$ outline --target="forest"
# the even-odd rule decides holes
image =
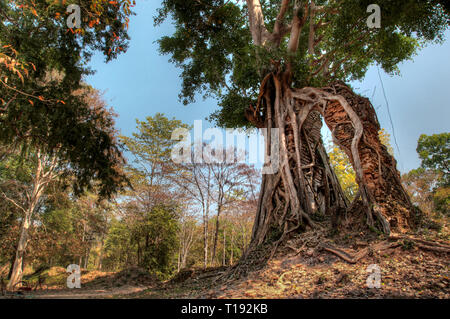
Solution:
[[[278,135],[264,134],[265,155],[279,154],[276,171],[264,174],[267,163],[258,164],[239,159],[223,160],[229,154],[249,156],[250,148],[218,148],[212,140],[188,144],[189,154],[201,154],[202,160],[175,161],[173,153],[181,137],[173,132],[193,130],[192,121],[156,109],[157,97],[126,133],[118,124],[121,116],[104,92],[87,81],[94,71],[89,61],[100,54],[105,63],[120,61],[134,43],[129,31],[140,3],[132,0],[0,0],[0,298],[198,298],[420,298],[449,299],[450,225],[450,128],[431,134],[417,126],[416,155],[420,163],[415,169],[400,172],[396,158],[398,147],[396,138],[381,126],[373,102],[356,90],[352,81],[363,81],[370,67],[376,65],[391,76],[399,76],[401,63],[414,59],[428,45],[443,45],[450,28],[450,7],[446,0],[377,1],[375,7],[367,0],[161,0],[148,28],[158,28],[170,22],[171,33],[154,40],[159,50],[180,73],[179,105],[192,109],[200,98],[212,99],[218,108],[207,112],[209,124],[222,129],[235,129],[248,137],[263,129],[277,129]],[[68,280],[74,275],[79,283],[75,290]],[[381,271],[381,281],[371,276]]]

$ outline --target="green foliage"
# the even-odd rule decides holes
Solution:
[[[173,269],[173,257],[178,247],[177,235],[178,227],[178,215],[175,207],[164,206],[160,205],[153,208],[151,212],[145,215],[143,224],[138,226],[136,236],[145,239],[145,245],[143,249],[143,253],[141,265],[147,269],[159,275],[165,275],[170,274]]]
[[[373,30],[367,28],[366,21],[368,16],[367,7],[374,1],[366,0],[351,0],[339,1],[317,0],[316,5],[338,10],[337,13],[330,13],[315,19],[314,24],[320,20],[327,25],[317,30],[316,37],[321,40],[316,46],[316,53],[320,52],[325,54],[332,69],[328,77],[319,72],[312,76],[316,68],[312,61],[323,62],[319,54],[309,55],[308,49],[309,21],[303,27],[298,51],[293,55],[287,52],[288,35],[280,40],[279,46],[269,42],[261,47],[253,46],[248,22],[247,5],[221,0],[188,1],[182,0],[164,0],[158,15],[154,20],[157,25],[170,17],[175,26],[175,33],[159,39],[160,53],[171,55],[171,61],[182,70],[183,85],[179,98],[186,104],[194,101],[196,93],[216,97],[221,108],[209,117],[222,127],[249,127],[243,113],[251,102],[256,103],[261,78],[272,69],[272,61],[280,61],[283,66],[288,60],[293,66],[293,83],[294,87],[321,86],[334,79],[347,80],[362,79],[371,64],[378,63],[389,73],[398,73],[398,64],[413,57],[419,48],[431,41],[442,41],[444,30],[448,27],[449,15],[448,4],[444,1],[429,0],[425,1],[410,0],[404,1],[381,0],[376,3],[382,8],[382,28]],[[265,19],[266,26],[269,32],[273,30],[281,1],[263,0],[261,4]],[[291,6],[286,17],[286,23],[290,23],[294,14]],[[300,16],[306,13],[301,10]]]
[[[436,210],[444,214],[448,215],[450,212],[450,187],[448,186],[445,186],[438,188],[434,193],[433,199]]]
[[[328,154],[330,159],[330,163],[334,170],[343,190],[345,194],[349,200],[353,200],[357,193],[359,188],[356,182],[356,175],[354,170],[347,156],[337,145],[333,144],[329,144],[328,149]]]
[[[105,249],[106,257],[104,263],[106,267],[114,270],[126,267],[134,264],[148,270],[148,271],[161,277],[165,277],[172,273],[174,265],[173,262],[178,245],[177,237],[178,227],[178,217],[177,208],[173,206],[168,206],[161,205],[153,207],[149,212],[141,212],[138,218],[133,218],[129,217],[123,220],[114,220],[111,224],[111,228],[106,240]]]
[[[124,179],[118,167],[124,162],[120,150],[112,134],[114,130],[114,122],[108,110],[97,108],[92,108],[85,96],[89,90],[82,83],[82,78],[92,72],[86,65],[94,51],[101,51],[107,56],[107,60],[113,59],[121,52],[126,50],[128,38],[127,31],[128,17],[132,14],[129,10],[129,1],[125,0],[114,3],[105,0],[57,1],[8,0],[0,2],[0,90],[0,142],[5,144],[39,146],[44,153],[52,154],[57,152],[62,162],[68,162],[76,173],[75,191],[81,192],[84,187],[91,186],[91,179],[98,179],[102,186],[100,190],[103,196],[110,196]],[[68,30],[66,24],[66,8],[71,2],[81,6],[82,28],[75,30]]]
[[[150,179],[154,178],[157,173],[161,173],[161,165],[170,161],[172,147],[178,142],[171,139],[172,133],[175,129],[182,128],[189,129],[189,126],[174,118],[170,120],[161,113],[157,113],[153,116],[146,117],[146,121],[142,121],[136,120],[138,133],[133,133],[131,137],[121,136],[121,140],[126,147],[135,157],[134,163],[138,165],[137,171],[144,176],[150,175]]]
[[[330,164],[331,164],[345,194],[350,201],[353,200],[357,193],[359,188],[356,182],[356,174],[351,163],[350,162],[348,157],[338,146],[331,142],[328,146],[328,153],[330,160]],[[394,150],[390,143],[390,136],[385,129],[381,129],[379,133],[379,137],[382,145],[386,147],[387,151],[393,156]]]
[[[429,136],[425,135],[421,135],[418,141],[417,151],[422,162],[420,168],[411,171],[402,177],[404,184],[412,199],[426,214],[439,213],[446,215],[450,210],[450,176],[449,172],[450,150],[450,133],[443,133]]]
[[[174,263],[178,245],[178,233],[180,220],[179,211],[181,204],[172,194],[171,183],[166,177],[167,171],[171,164],[171,155],[172,147],[177,141],[171,139],[173,130],[180,128],[190,129],[187,125],[176,119],[169,119],[159,112],[153,116],[148,116],[145,121],[136,120],[138,132],[129,137],[121,136],[121,140],[134,157],[133,163],[127,167],[127,172],[132,185],[124,194],[124,202],[120,205],[126,212],[121,220],[113,220],[106,242],[106,253],[105,266],[115,270],[132,265],[137,265],[161,277],[165,277],[171,273],[175,267]]]
[[[436,134],[429,136],[425,135],[421,135],[418,141],[417,151],[421,160],[422,160],[421,166],[426,169],[434,170],[442,174],[441,184],[446,186],[450,185],[450,133],[442,133],[440,134]]]
[[[433,193],[435,188],[436,188],[439,177],[437,173],[430,170],[426,170],[422,168],[418,168],[410,171],[402,176],[403,183],[413,202],[414,203],[419,206],[421,210],[427,214],[431,214],[434,210],[433,199]]]

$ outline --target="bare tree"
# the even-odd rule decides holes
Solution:
[[[211,259],[211,263],[213,263],[216,255],[220,225],[220,221],[221,213],[226,210],[228,206],[239,200],[239,197],[234,195],[248,196],[249,191],[254,193],[254,183],[258,174],[254,168],[246,164],[239,162],[239,156],[236,156],[238,152],[245,152],[242,150],[233,149],[228,150],[234,152],[235,155],[233,161],[225,161],[209,164],[213,173],[214,185],[216,193],[213,197],[215,201],[217,211],[213,245]]]

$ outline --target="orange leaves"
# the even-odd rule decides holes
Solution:
[[[25,14],[25,9],[29,10],[34,16],[39,17],[39,16],[36,9],[36,3],[33,1],[31,1],[31,4],[21,4],[19,5],[15,3],[14,4],[18,9],[22,9],[22,14]]]
[[[44,102],[49,102],[52,100],[48,100],[46,101],[43,95],[42,97],[41,95],[37,97],[33,96],[30,95],[30,97],[36,98],[41,101]],[[67,104],[62,100],[56,100],[56,103],[60,103],[64,105]],[[33,106],[34,106],[34,102],[30,99],[27,101]]]
[[[24,75],[28,77],[27,63],[19,60],[18,56],[18,52],[10,45],[3,45],[1,49],[8,49],[6,50],[0,50],[0,68],[3,64],[3,66],[12,73],[18,76],[23,84],[24,80]],[[8,80],[8,77],[4,76],[5,84]],[[5,53],[1,52],[4,51]]]
[[[72,28],[68,28],[66,31],[67,34],[69,31],[73,34],[81,34],[81,35],[85,33],[85,30],[81,28],[75,29],[75,30]]]
[[[115,34],[117,33],[113,32],[112,42],[113,40],[113,42],[116,41],[120,40],[120,37]]]
[[[97,18],[93,20],[90,20],[88,24],[90,28],[92,28],[96,25],[99,25],[100,23],[100,22],[99,18]]]

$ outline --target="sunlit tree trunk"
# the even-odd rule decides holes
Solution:
[[[20,229],[20,236],[17,246],[15,258],[11,275],[8,285],[8,290],[12,290],[22,281],[24,256],[28,242],[28,235],[30,228],[32,225],[33,215],[35,212],[40,199],[43,194],[46,187],[51,180],[55,177],[54,172],[56,165],[56,158],[49,159],[38,150],[36,155],[37,157],[37,163],[33,179],[31,191],[26,193],[27,201],[25,204],[21,204],[10,198],[6,198],[24,212],[24,213]]]

